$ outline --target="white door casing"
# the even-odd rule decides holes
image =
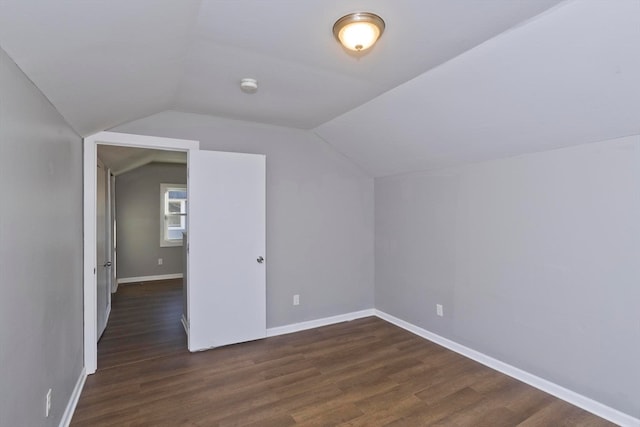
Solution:
[[[110,298],[111,294],[110,289],[110,263],[108,233],[109,221],[108,186],[108,178],[107,171],[104,165],[98,160],[96,167],[97,178],[96,181],[96,266],[97,270],[96,277],[97,314],[96,333],[96,339],[98,340],[104,331],[107,325],[110,308]]]
[[[266,205],[265,200],[266,160],[264,155],[191,150],[189,154],[188,191],[188,271],[189,283],[188,292],[189,350],[194,351],[262,338],[266,337]]]
[[[116,262],[116,236],[115,205],[115,177],[109,168],[109,189],[108,193],[109,213],[110,216],[108,224],[109,228],[108,233],[108,239],[109,243],[108,248],[110,256],[109,260],[110,260],[112,264],[110,270],[110,292],[115,293],[117,289]]]
[[[96,274],[97,270],[96,255],[97,208],[96,189],[97,175],[96,171],[97,157],[97,145],[102,144],[144,148],[183,151],[198,150],[200,145],[198,141],[109,132],[99,132],[84,139],[83,148],[83,232],[84,236],[83,265],[84,323],[84,363],[86,374],[94,374],[97,367],[97,291]]]

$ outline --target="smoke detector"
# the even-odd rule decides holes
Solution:
[[[258,83],[256,79],[250,78],[243,78],[240,83],[240,87],[243,92],[248,94],[252,94],[257,92],[258,88]]]

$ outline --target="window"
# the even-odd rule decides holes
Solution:
[[[161,232],[160,247],[173,246],[182,246],[182,233],[187,231],[186,230],[187,187],[183,184],[161,184],[160,187]]]

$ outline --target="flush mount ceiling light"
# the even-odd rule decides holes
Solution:
[[[368,12],[356,12],[344,16],[337,21],[333,27],[333,33],[337,40],[347,49],[358,52],[365,50],[371,47],[382,34],[385,28],[385,23],[379,16]]]

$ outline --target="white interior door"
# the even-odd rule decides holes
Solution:
[[[187,289],[188,305],[187,322],[189,326],[189,350],[194,351],[262,338],[266,337],[266,302],[265,237],[266,233],[265,188],[265,156],[261,155],[204,151],[189,151],[188,172],[188,280]]]
[[[108,316],[110,309],[110,298],[111,292],[109,284],[110,268],[108,234],[109,214],[108,197],[108,182],[107,172],[99,160],[97,165],[96,210],[96,270],[97,321],[96,325],[97,331],[97,339],[99,339],[106,327]]]

